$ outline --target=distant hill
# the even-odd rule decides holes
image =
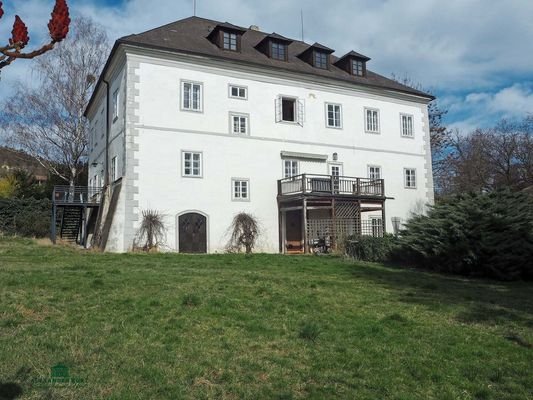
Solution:
[[[34,158],[24,152],[9,148],[0,146],[0,176],[6,174],[15,169],[21,169],[33,174],[37,181],[42,182],[46,181],[48,178],[48,171],[40,165]]]

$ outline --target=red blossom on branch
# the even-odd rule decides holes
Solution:
[[[22,49],[27,45],[29,41],[28,30],[25,24],[17,14],[15,20],[13,27],[12,33],[12,37],[9,41],[11,45],[17,48]]]
[[[40,48],[30,52],[21,52],[28,43],[30,39],[28,35],[28,30],[21,18],[17,15],[13,26],[12,35],[8,42],[5,46],[0,45],[0,69],[6,67],[19,58],[27,59],[31,59],[43,54],[53,49],[55,44],[63,40],[68,34],[70,22],[69,11],[66,0],[56,0],[48,26],[51,38],[51,41]],[[3,4],[0,0],[0,18],[4,15]]]
[[[56,1],[48,26],[51,38],[55,42],[59,42],[65,38],[69,30],[70,19],[69,16],[69,10],[65,0],[56,0]]]

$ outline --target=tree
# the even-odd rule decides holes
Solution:
[[[429,128],[432,159],[432,166],[435,186],[438,192],[441,190],[443,175],[445,174],[447,151],[452,138],[452,131],[445,125],[443,120],[449,110],[435,99],[428,104],[428,110]],[[419,83],[406,76],[401,78],[392,73],[392,79],[402,84],[417,90],[431,94],[433,92],[425,88]]]
[[[0,69],[6,67],[12,63],[17,59],[31,59],[41,55],[53,49],[56,43],[61,42],[68,34],[70,22],[68,6],[65,0],[56,0],[48,25],[51,41],[40,48],[29,52],[23,52],[23,50],[28,44],[30,39],[28,35],[28,30],[25,24],[20,17],[16,14],[12,32],[12,36],[9,40],[7,45],[0,46]],[[0,20],[4,14],[1,0],[0,2]]]
[[[502,120],[493,127],[485,129],[477,129],[469,134],[464,134],[457,131],[453,135],[448,147],[448,154],[445,160],[445,171],[442,190],[443,194],[449,194],[469,192],[487,192],[507,188],[513,190],[520,190],[533,185],[533,122],[530,117],[519,121]]]
[[[65,41],[58,46],[55,51],[47,54],[37,60],[33,70],[40,79],[39,83],[35,88],[18,82],[13,96],[4,102],[2,121],[8,136],[8,141],[12,146],[25,151],[32,156],[51,173],[74,185],[86,161],[88,126],[84,113],[98,76],[107,57],[109,46],[105,31],[89,19],[79,18],[73,21],[73,31]]]

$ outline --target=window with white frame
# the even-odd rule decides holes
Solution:
[[[337,104],[333,104],[327,103],[326,106],[327,113],[326,118],[326,123],[327,127],[332,128],[340,128],[342,127],[342,123],[341,118],[342,118],[341,109],[341,105]]]
[[[314,66],[321,69],[327,69],[328,67],[328,54],[324,52],[315,51],[314,54]]]
[[[119,89],[118,89],[114,91],[112,99],[113,109],[113,123],[118,119],[119,113]]]
[[[381,217],[373,216],[369,218],[371,222],[372,236],[374,237],[382,237],[383,235],[383,221]]]
[[[195,111],[199,112],[202,111],[202,84],[193,82],[183,81],[182,84],[182,110]]]
[[[352,74],[358,76],[363,76],[364,74],[364,69],[363,62],[360,60],[352,60]]]
[[[404,171],[404,180],[405,188],[416,188],[416,169],[410,168],[405,168]]]
[[[295,176],[299,174],[299,162],[296,160],[284,160],[284,177],[287,178]]]
[[[366,132],[373,133],[379,133],[379,110],[375,109],[370,109],[366,108],[365,111],[365,128]]]
[[[242,179],[238,178],[240,179],[232,179],[232,199],[235,200],[239,200],[244,201],[249,200],[249,180],[247,179]]]
[[[303,99],[299,99],[294,97],[284,96],[280,95],[276,100],[276,122],[290,122],[300,124],[298,125],[303,126],[304,121],[305,117],[305,104]]]
[[[115,155],[111,160],[111,176],[112,182],[116,181],[118,177],[117,176],[117,158]]]
[[[223,48],[227,50],[236,51],[237,51],[238,47],[238,37],[236,33],[227,32],[223,32]]]
[[[229,97],[234,98],[247,100],[247,88],[245,87],[234,85],[229,85]]]
[[[276,42],[272,42],[271,45],[271,57],[274,59],[285,61],[287,60],[287,45],[283,43]]]
[[[369,165],[368,168],[368,178],[372,180],[377,180],[381,179],[381,167],[379,166],[375,166]]]
[[[182,175],[185,177],[202,177],[203,170],[202,165],[202,152],[182,151]]]
[[[249,134],[249,116],[245,114],[236,114],[230,113],[230,127],[231,133],[245,135]]]
[[[413,115],[401,114],[401,128],[402,136],[405,137],[413,137],[414,135],[413,120]]]

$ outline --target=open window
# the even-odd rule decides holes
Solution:
[[[276,122],[284,122],[295,123],[301,126],[303,126],[305,114],[304,101],[300,99],[294,97],[284,96],[279,96],[276,100]]]

